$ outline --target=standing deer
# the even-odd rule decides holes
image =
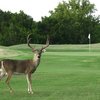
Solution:
[[[32,47],[29,42],[30,42],[31,38],[29,38],[30,36],[29,34],[27,37],[27,42],[28,46],[33,50],[31,51],[35,53],[34,56],[32,60],[17,60],[5,59],[1,61],[0,62],[0,81],[4,76],[8,76],[7,77],[6,81],[5,81],[10,90],[11,93],[12,91],[12,89],[9,83],[12,76],[12,75],[18,73],[16,74],[20,74],[22,73],[26,75],[28,86],[28,93],[33,94],[32,87],[32,81],[31,77],[32,73],[34,73],[40,63],[41,55],[42,53],[45,49],[46,48],[49,46],[49,40],[47,37],[47,41],[45,46],[44,46],[39,50]]]

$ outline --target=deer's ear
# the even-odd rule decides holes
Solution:
[[[32,49],[32,52],[37,52],[37,50]]]
[[[43,49],[42,51],[43,53],[46,52],[46,49]]]

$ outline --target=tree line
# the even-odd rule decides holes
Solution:
[[[49,12],[51,16],[47,17],[47,16],[41,18],[41,21],[36,22],[32,17],[26,14],[22,11],[21,11],[18,13],[12,13],[9,11],[5,12],[5,11],[0,10],[0,45],[6,45],[6,46],[18,44],[26,43],[26,38],[28,34],[32,34],[32,43],[45,43],[46,37],[48,34],[50,37],[50,43],[53,44],[83,44],[88,43],[88,35],[91,34],[91,42],[94,43],[100,42],[100,18],[99,16],[95,16],[94,13],[96,11],[95,6],[94,4],[91,4],[89,0],[69,0],[68,2],[64,1],[58,4],[58,5],[54,10]]]

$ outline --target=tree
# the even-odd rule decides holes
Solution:
[[[88,43],[88,38],[87,38],[89,33],[91,33],[93,35],[94,32],[97,24],[99,23],[99,19],[93,15],[91,14],[94,13],[96,9],[95,10],[95,5],[90,3],[89,0],[69,0],[69,2],[68,3],[64,1],[57,6],[54,11],[50,11],[50,14],[52,14],[48,17],[43,18],[41,23],[42,23],[45,28],[46,28],[47,32],[46,35],[47,33],[52,35],[53,37],[53,43],[76,43],[74,44],[79,43]],[[43,24],[44,22],[45,24],[45,25]],[[44,30],[43,28],[41,27],[43,30]]]
[[[3,12],[1,9],[0,14],[0,44],[3,45],[7,45],[7,46],[16,44],[25,43],[26,43],[26,38],[28,34],[32,33],[36,26],[35,27],[36,23],[36,22],[32,20],[34,19],[24,13],[25,12],[21,11],[19,13]]]

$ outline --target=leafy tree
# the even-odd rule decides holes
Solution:
[[[53,37],[53,42],[51,43],[73,43],[71,44],[76,43],[74,44],[79,43],[88,43],[88,38],[87,38],[89,33],[91,33],[93,35],[97,24],[99,23],[99,19],[93,15],[91,14],[95,12],[95,5],[90,3],[89,0],[69,0],[69,2],[68,3],[64,1],[57,6],[54,11],[50,11],[51,15],[47,18],[48,17],[43,18],[41,23],[42,23],[46,31],[47,29],[47,33],[52,35]],[[43,22],[44,23],[46,24],[44,26]],[[43,28],[41,27],[43,30],[44,30]],[[94,40],[93,42],[95,42]]]
[[[15,44],[26,43],[26,38],[28,34],[32,33],[36,25],[35,25],[36,23],[31,17],[27,15],[22,11],[19,12],[21,13],[2,12],[4,11],[0,10],[0,44],[3,45],[11,45]]]

